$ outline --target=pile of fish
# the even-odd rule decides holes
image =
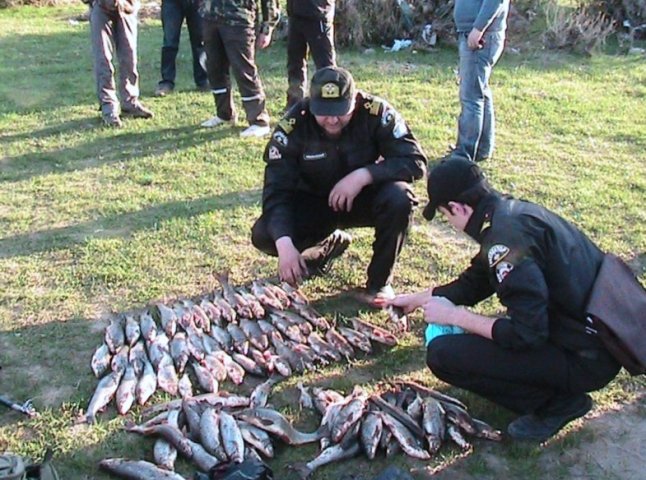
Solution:
[[[220,383],[228,379],[235,384],[242,384],[246,374],[267,378],[271,375],[287,376],[355,356],[358,351],[372,353],[372,340],[393,347],[398,339],[388,331],[355,318],[351,320],[352,326],[333,326],[310,306],[306,297],[298,290],[284,283],[279,286],[267,281],[253,281],[249,287],[233,288],[226,274],[218,277],[223,288],[203,298],[179,301],[169,306],[159,303],[141,312],[121,315],[111,321],[105,331],[104,342],[94,353],[91,363],[92,371],[100,381],[88,406],[85,418],[88,423],[115,398],[119,414],[126,414],[135,402],[143,406],[158,388],[174,396],[191,397],[196,389],[208,393],[218,392]]]
[[[357,386],[347,397],[334,390],[298,386],[301,391],[301,406],[317,410],[323,416],[320,425],[314,432],[305,433],[298,430],[279,412],[267,406],[267,399],[277,378],[271,378],[256,387],[248,398],[223,392],[206,394],[153,406],[144,411],[144,415],[158,414],[143,424],[126,427],[128,431],[157,438],[153,450],[154,463],[121,459],[104,459],[100,467],[118,476],[137,479],[158,478],[181,479],[179,475],[172,474],[178,453],[204,472],[223,464],[239,463],[250,456],[274,457],[274,438],[292,446],[319,442],[321,451],[312,461],[292,466],[302,479],[307,478],[318,468],[329,463],[353,457],[362,451],[372,460],[381,449],[388,458],[400,450],[419,460],[429,460],[449,439],[462,449],[471,447],[464,435],[498,441],[502,438],[500,432],[470,415],[465,405],[458,400],[413,382],[395,382],[384,392],[370,395]],[[148,477],[136,471],[152,472]]]
[[[344,396],[332,390],[312,389],[312,393],[301,386],[301,406],[313,408],[322,413],[322,420],[318,431],[322,430],[327,433],[320,441],[321,450],[318,456],[307,463],[295,465],[295,469],[303,479],[309,477],[314,470],[331,462],[352,457],[363,451],[370,460],[374,459],[380,449],[389,457],[400,451],[418,460],[427,460],[437,453],[443,444],[450,440],[463,450],[472,447],[464,435],[498,441],[502,439],[501,433],[482,421],[472,417],[463,403],[456,399],[413,382],[399,381],[382,393],[369,395],[357,386],[350,395]]]

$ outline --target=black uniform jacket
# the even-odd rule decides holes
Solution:
[[[319,20],[327,20],[332,21],[335,10],[335,0],[287,0],[287,12],[290,17],[298,17]]]
[[[264,159],[266,163],[263,194],[263,211],[270,235],[275,240],[283,236],[293,236],[292,209],[294,194],[299,191],[326,199],[334,185],[350,172],[363,167],[368,169],[375,185],[385,182],[396,181],[411,182],[425,175],[427,159],[419,144],[400,115],[386,101],[359,91],[356,95],[356,106],[352,117],[339,139],[331,139],[326,136],[309,110],[309,99],[302,100],[292,108],[276,127],[265,150]]]
[[[495,293],[507,310],[507,316],[496,319],[493,330],[493,340],[504,348],[519,349],[538,347],[548,340],[568,350],[576,351],[603,348],[600,339],[585,328],[585,308],[604,255],[580,230],[562,218],[542,207],[531,203],[493,194],[479,203],[464,231],[481,244],[480,252],[472,259],[470,267],[451,283],[434,289],[434,295],[443,296],[459,305],[473,305]]]

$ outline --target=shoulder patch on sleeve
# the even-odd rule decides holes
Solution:
[[[510,248],[502,244],[494,244],[488,251],[487,257],[488,261],[489,267],[493,267],[497,264],[509,254]]]
[[[296,123],[296,118],[292,117],[291,118],[285,117],[281,119],[277,126],[277,128],[281,129],[286,135],[289,135],[293,130]]]
[[[273,134],[272,137],[275,142],[280,145],[284,147],[286,147],[289,143],[287,134],[284,131],[276,129]]]
[[[267,156],[269,160],[273,161],[282,159],[282,155],[280,151],[276,146],[272,145],[271,145],[268,150]]]
[[[502,261],[496,267],[496,277],[499,284],[503,282],[507,276],[514,268],[510,263]]]
[[[364,98],[363,105],[365,109],[369,111],[370,114],[374,116],[378,116],[381,107],[385,102],[381,98],[373,96],[368,96]]]

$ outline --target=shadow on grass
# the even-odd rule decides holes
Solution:
[[[0,258],[8,258],[22,256],[28,256],[38,252],[49,251],[67,248],[84,243],[91,238],[122,238],[127,237],[138,231],[157,228],[158,224],[176,218],[189,218],[199,216],[209,212],[227,210],[236,206],[250,206],[258,202],[260,197],[260,190],[252,190],[243,192],[234,192],[192,201],[176,201],[154,206],[134,212],[103,217],[97,220],[84,222],[66,227],[57,228],[26,234],[17,235],[0,239]]]

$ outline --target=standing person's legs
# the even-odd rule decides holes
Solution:
[[[314,62],[317,69],[336,65],[336,55],[334,43],[334,27],[332,22],[319,21],[306,31],[307,41]]]
[[[185,14],[191,47],[193,64],[193,76],[196,86],[201,89],[208,89],[208,82],[206,70],[206,56],[204,47],[203,20],[199,13],[199,4],[198,0],[184,0],[188,3],[185,7]]]
[[[306,89],[307,65],[307,43],[303,28],[306,21],[297,17],[291,17],[289,20],[287,43],[287,75],[288,79],[287,100],[286,110],[290,108],[305,96]]]
[[[120,82],[119,87],[122,109],[127,110],[138,109],[139,105],[138,99],[140,94],[138,81],[139,77],[137,67],[137,12],[129,14],[122,14],[118,15],[115,21],[115,42],[117,54],[119,61],[119,72]]]
[[[225,121],[235,121],[235,110],[233,104],[231,91],[230,66],[225,47],[224,40],[222,36],[221,26],[214,21],[205,19],[203,26],[206,56],[207,56],[207,73],[209,81],[215,101],[217,118]],[[214,125],[205,125],[208,121],[203,123],[204,126],[216,126]]]
[[[366,286],[369,294],[376,294],[383,287],[390,284],[395,263],[407,237],[414,206],[418,203],[408,183],[404,182],[390,182],[376,186],[365,187],[354,200],[352,210],[340,216],[338,224],[339,228],[371,226],[375,228],[375,238],[373,244],[373,255],[367,270],[367,281]]]
[[[102,111],[104,118],[111,115],[118,117],[119,111],[119,102],[117,97],[114,79],[114,67],[112,63],[114,48],[113,43],[114,31],[113,16],[109,14],[95,4],[92,8],[90,14],[90,20],[93,60],[97,95]]]
[[[170,90],[174,89],[176,76],[176,59],[180,43],[181,31],[184,15],[182,3],[185,0],[162,0],[161,15],[163,34],[163,42],[161,52],[161,77],[160,86],[164,86]]]
[[[247,120],[249,125],[269,126],[269,115],[265,106],[265,95],[255,62],[255,30],[251,27],[223,26],[222,31],[226,53],[231,65],[240,93]]]
[[[484,35],[485,47],[489,46],[486,61],[491,64],[491,69],[488,70],[489,74],[486,79],[485,87],[483,91],[484,95],[484,106],[482,131],[475,155],[476,161],[482,161],[492,156],[495,144],[495,118],[492,92],[489,85],[490,76],[493,68],[502,54],[506,35],[502,32],[493,32]]]

